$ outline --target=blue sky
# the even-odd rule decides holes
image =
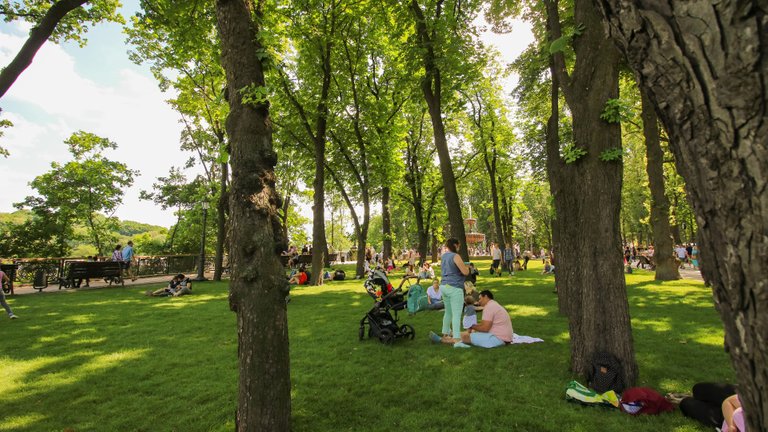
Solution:
[[[11,152],[11,156],[0,160],[3,188],[0,211],[14,211],[13,204],[34,192],[28,186],[29,181],[48,170],[52,161],[65,162],[69,156],[63,141],[75,131],[84,130],[110,139],[118,144],[118,149],[109,154],[110,158],[123,161],[131,168],[141,172],[133,187],[126,191],[122,205],[115,214],[120,218],[168,226],[176,219],[171,211],[164,211],[150,202],[138,200],[139,191],[150,189],[155,177],[166,175],[171,165],[180,165],[188,156],[179,149],[179,116],[164,102],[170,95],[161,93],[147,66],[134,65],[128,58],[121,25],[108,23],[92,27],[87,35],[88,43],[83,49],[72,43],[60,44],[46,43],[37,54],[32,64],[20,77],[0,102],[3,111],[1,117],[12,121],[15,126],[5,132],[0,144]],[[25,40],[29,26],[21,23],[1,23],[0,28],[0,64],[7,64]],[[128,1],[123,8],[123,15],[127,18],[135,12],[139,1]]]
[[[67,162],[69,156],[63,141],[75,131],[84,130],[110,139],[120,146],[108,156],[142,172],[131,188],[125,191],[123,202],[115,214],[122,219],[167,226],[176,221],[172,211],[163,211],[152,203],[138,200],[140,190],[149,190],[156,177],[167,175],[170,165],[180,166],[191,154],[179,150],[179,117],[165,102],[171,95],[161,93],[147,65],[134,65],[128,58],[121,25],[109,23],[93,26],[87,34],[88,44],[83,48],[71,43],[59,45],[48,42],[41,48],[32,64],[0,101],[0,118],[11,120],[14,124],[0,140],[0,145],[12,152],[9,158],[0,158],[0,176],[2,187],[0,198],[0,212],[14,211],[13,205],[34,192],[27,185],[35,177],[49,170],[52,161]],[[529,26],[518,22],[515,33],[505,35],[484,34],[483,39],[501,51],[503,61],[512,61],[532,39]],[[0,23],[0,67],[8,64],[25,40],[30,25],[15,23]],[[138,9],[138,0],[125,1],[122,11],[127,20]],[[192,178],[198,171],[193,168],[189,173]],[[511,88],[511,80],[505,87]]]

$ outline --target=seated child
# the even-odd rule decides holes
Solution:
[[[172,296],[176,297],[188,294],[191,294],[192,288],[192,283],[184,274],[177,274],[169,283],[167,287],[153,291],[149,290],[144,293],[148,296],[159,296],[163,297],[168,296]]]
[[[471,297],[473,300],[473,305],[478,305],[479,300],[479,296],[480,297],[478,292],[475,288],[474,284],[468,281],[466,281],[464,285],[464,289],[466,297]]]
[[[394,270],[395,270],[394,260],[391,257],[387,259],[386,264],[386,272],[388,273]]]
[[[305,266],[301,265],[298,272],[295,273],[289,280],[289,284],[303,285],[307,283],[308,277]]]
[[[464,329],[470,329],[474,325],[478,324],[476,309],[474,305],[474,301],[473,297],[469,295],[465,297],[465,302],[463,314],[463,325]]]
[[[513,267],[515,272],[524,270],[520,262],[520,258],[516,258],[513,264]]]
[[[551,264],[549,260],[545,260],[544,268],[542,272],[542,274],[553,274],[555,269],[554,265]]]

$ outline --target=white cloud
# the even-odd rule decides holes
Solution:
[[[46,43],[37,54],[32,64],[19,78],[2,100],[3,112],[1,117],[10,119],[16,125],[7,131],[0,144],[11,152],[11,157],[0,160],[4,194],[0,202],[0,211],[11,211],[13,203],[32,193],[27,183],[37,176],[48,170],[51,162],[69,160],[69,155],[62,141],[76,131],[84,130],[110,139],[118,144],[118,149],[110,157],[142,172],[133,187],[126,191],[123,204],[116,214],[121,218],[169,226],[175,219],[170,211],[162,211],[152,203],[138,200],[139,190],[150,189],[155,177],[166,175],[171,165],[178,165],[187,157],[179,148],[179,117],[164,101],[172,96],[161,93],[153,79],[129,68],[120,69],[106,64],[100,74],[110,76],[117,86],[106,86],[86,78],[77,72],[78,60],[56,44]],[[14,34],[0,33],[0,64],[8,64],[24,41],[24,36],[18,36]]]

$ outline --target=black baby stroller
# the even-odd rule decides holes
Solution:
[[[408,279],[404,279],[395,290],[384,272],[380,270],[374,270],[363,284],[367,292],[375,301],[373,308],[369,310],[360,322],[359,335],[360,341],[365,338],[365,326],[368,325],[368,337],[377,337],[383,344],[392,344],[395,339],[402,338],[414,339],[415,335],[415,330],[410,324],[397,325],[397,312],[407,306],[402,290],[403,284]],[[394,318],[389,310],[394,310]]]

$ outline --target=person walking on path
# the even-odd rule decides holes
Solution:
[[[6,301],[4,291],[0,288],[0,304],[6,311],[10,319],[16,319],[18,318],[12,311],[10,307]],[[7,283],[10,283],[10,279],[4,271],[0,270],[0,285]]]
[[[125,269],[126,273],[131,279],[133,281],[137,280],[136,279],[132,265],[132,259],[134,255],[133,241],[128,241],[127,245],[122,250],[123,265]]]
[[[454,348],[469,348],[470,346],[461,341],[461,324],[464,301],[464,282],[469,270],[458,253],[459,241],[454,238],[449,238],[444,245],[448,250],[443,253],[441,260],[441,283],[440,288],[445,309],[442,329],[443,341],[453,343]],[[434,332],[430,332],[430,339],[440,338]]]

